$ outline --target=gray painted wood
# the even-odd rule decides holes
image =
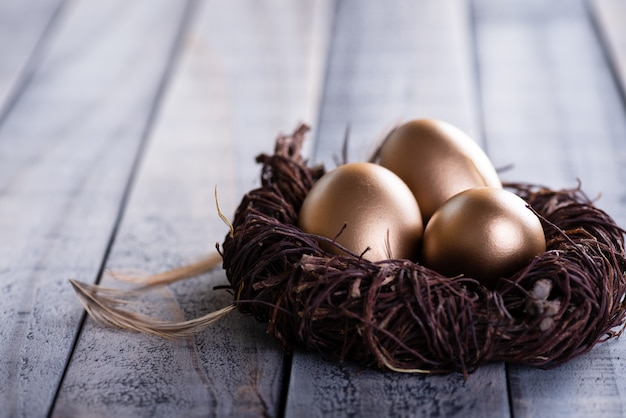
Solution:
[[[478,51],[488,148],[496,160],[512,162],[516,167],[502,175],[508,180],[538,182],[554,188],[576,186],[576,177],[581,179],[583,188],[590,196],[603,195],[595,204],[608,212],[623,226],[626,221],[624,192],[626,144],[626,116],[616,85],[583,3],[574,0],[557,2],[513,1],[504,4],[498,1],[478,0],[476,6]],[[626,387],[623,377],[623,359],[626,354],[624,341],[614,340],[595,347],[591,352],[556,369],[548,371],[510,365],[509,372],[513,414],[517,417],[625,416]]]
[[[344,129],[350,123],[350,161],[365,159],[382,135],[398,121],[422,117],[433,117],[448,120],[475,136],[480,133],[472,56],[469,9],[465,2],[449,1],[410,1],[378,2],[342,1],[338,5],[318,136],[313,161],[323,161],[332,168],[333,155],[340,155]],[[293,360],[286,416],[344,417],[351,416],[385,417],[408,416],[447,416],[506,417],[509,413],[504,366],[499,364],[481,368],[466,381],[459,374],[442,376],[402,375],[361,370],[354,367],[328,363],[317,356],[296,352]]]
[[[126,2],[108,1],[75,2],[66,11],[63,22],[49,42],[49,48],[32,79],[0,129],[0,277],[0,319],[0,416],[45,416],[53,403],[83,313],[66,279],[73,277],[95,280],[113,230],[120,205],[172,47],[185,4],[165,1]],[[153,48],[144,48],[149,39]]]
[[[263,332],[264,326],[236,313],[191,340],[174,342],[102,328],[87,320],[70,362],[69,357],[84,314],[66,279],[98,280],[100,265],[125,273],[149,273],[181,265],[211,251],[227,231],[215,211],[213,188],[218,185],[222,210],[231,215],[243,193],[258,184],[254,155],[271,151],[275,135],[305,120],[316,127],[307,150],[314,160],[332,165],[332,156],[339,155],[346,125],[351,124],[350,159],[364,159],[382,134],[397,122],[415,117],[438,117],[453,122],[479,139],[497,166],[515,165],[503,178],[544,183],[552,187],[573,186],[579,177],[589,195],[603,194],[597,204],[626,225],[624,188],[626,133],[623,96],[616,87],[624,81],[624,5],[620,0],[588,0],[588,10],[577,0],[394,1],[393,5],[350,0],[309,2],[273,1],[198,2],[176,56],[171,54],[187,5],[176,1],[94,1],[84,2],[3,0],[0,5],[0,137],[0,416],[45,416],[52,407],[52,416],[118,415],[145,416],[281,416],[281,401],[287,397],[286,416],[507,416],[511,407],[514,416],[625,416],[624,341],[612,341],[553,371],[497,364],[484,367],[465,381],[458,375],[428,377],[366,371],[352,365],[329,364],[313,353],[295,352],[288,383],[281,348]],[[211,288],[227,279],[220,271],[149,293],[142,311],[173,319],[194,317],[229,303],[230,297]],[[472,49],[471,15],[475,20],[477,50]],[[127,202],[124,195],[129,182],[134,186]],[[119,285],[106,275],[101,279],[108,285]],[[161,86],[167,82],[164,99],[160,101]],[[507,399],[507,376],[512,405]],[[138,155],[142,161],[134,177]]]
[[[350,125],[350,156],[353,161],[367,159],[378,141],[396,124],[415,118],[440,118],[451,122],[481,141],[474,75],[467,1],[394,1],[389,4],[363,4],[350,0],[339,2],[324,94],[315,158],[329,166],[333,166],[333,156],[340,152],[346,126]]]
[[[619,0],[588,0],[589,6],[596,21],[597,28],[604,41],[605,49],[609,55],[609,59],[616,75],[621,86],[623,97],[626,97],[626,3]]]
[[[213,194],[214,186],[218,186],[221,209],[230,216],[245,192],[258,184],[259,168],[253,158],[260,152],[272,152],[276,134],[294,128],[301,117],[316,121],[333,3],[326,1],[295,3],[290,0],[261,3],[255,0],[199,3],[185,42],[174,79],[168,90],[128,203],[106,268],[125,273],[149,273],[179,266],[207,254],[228,232],[217,214]],[[153,337],[102,328],[87,320],[56,403],[55,416],[111,415],[120,416],[280,416],[283,391],[283,350],[265,331],[265,326],[237,313],[232,314],[189,341],[172,342]],[[153,303],[143,311],[155,316],[172,319],[194,318],[225,306],[232,300],[228,293],[212,291],[213,286],[227,283],[224,273],[219,270],[195,279],[175,284],[146,298]],[[103,277],[104,285],[119,285],[109,277]]]
[[[5,0],[0,3],[0,58],[0,111],[0,123],[6,117],[5,113],[13,106],[46,50],[47,43],[52,36],[53,29],[58,21],[63,2],[62,0]]]
[[[337,365],[320,361],[317,354],[298,352],[293,361],[289,395],[288,416],[351,417],[465,417],[469,416],[484,417],[494,416],[501,417],[508,415],[505,384],[501,365],[497,364],[488,365],[465,381],[462,374],[425,376],[368,370],[352,364]]]
[[[602,206],[609,208],[619,208],[622,191],[611,187],[621,175],[620,159],[623,155],[623,109],[619,104],[620,98],[583,5],[576,0],[548,3],[537,1],[499,3],[481,0],[476,2],[477,8],[479,46],[478,52],[488,147],[493,159],[502,165],[513,164],[513,169],[503,173],[503,178],[516,181],[522,180],[556,187],[571,187],[576,185],[576,179],[580,178],[587,193],[592,196],[602,193]],[[611,212],[621,224],[626,219],[616,209]]]
[[[626,372],[623,359],[626,354],[623,340],[615,340],[596,346],[590,353],[569,362],[556,369],[547,371],[520,367],[512,367],[509,376],[510,381],[512,406],[515,417],[626,417],[626,383],[623,377]]]

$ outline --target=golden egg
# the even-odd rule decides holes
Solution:
[[[462,275],[477,279],[487,287],[494,288],[500,277],[509,277],[517,271],[525,266],[537,255],[546,250],[546,240],[540,220],[520,197],[504,189],[489,187],[482,187],[464,191],[452,197],[437,210],[426,227],[423,239],[423,263],[428,267],[446,276]]]
[[[432,119],[417,119],[402,125],[392,132],[381,147],[379,157],[379,163],[394,172],[405,181],[416,197],[425,223],[434,213],[449,198],[466,189],[485,186],[502,187],[499,177],[488,157],[474,140],[462,131],[449,123]]]
[[[299,226],[303,231],[332,239],[336,238],[337,243],[359,256],[365,251],[364,257],[372,262],[393,258],[412,258],[416,256],[423,229],[421,215],[415,198],[408,187],[397,175],[385,168],[375,164],[358,162],[342,165],[331,171],[318,180],[309,192],[303,203],[299,215]],[[336,254],[344,253],[337,246],[321,243],[323,249]]]

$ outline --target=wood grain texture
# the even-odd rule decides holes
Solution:
[[[626,101],[626,2],[618,0],[588,0],[593,15],[596,20],[597,27],[603,39],[605,45],[605,49],[608,53],[610,62],[621,87],[622,95],[622,99]]]
[[[500,417],[508,415],[508,404],[503,400],[504,378],[501,365],[488,365],[465,381],[461,374],[426,376],[369,370],[350,364],[339,365],[320,361],[317,354],[299,352],[294,358],[292,369],[298,372],[291,374],[288,416],[348,417],[463,417],[472,416],[481,417],[496,416]]]
[[[379,139],[397,124],[415,118],[442,118],[458,126],[480,140],[472,56],[467,3],[463,1],[400,1],[383,4],[363,4],[353,1],[342,1],[338,3],[334,34],[321,112],[320,129],[316,144],[316,160],[332,165],[332,155],[339,155],[346,127],[350,126],[350,156],[354,161],[367,158]]]
[[[626,116],[614,81],[583,4],[575,0],[558,2],[518,1],[501,2],[484,0],[476,0],[477,39],[486,131],[489,150],[496,160],[514,164],[514,169],[502,174],[507,180],[537,182],[553,188],[576,186],[576,179],[581,178],[583,190],[591,197],[602,194],[596,205],[610,213],[621,226],[625,223],[624,164],[626,153]],[[624,341],[614,340],[596,347],[589,353],[553,370],[548,371],[516,366],[509,366],[509,373],[513,413],[517,417],[624,416],[623,406],[626,395],[623,380],[623,359],[626,354]]]
[[[467,3],[454,1],[397,1],[381,3],[373,2],[341,1],[337,8],[319,129],[313,161],[323,161],[329,168],[333,166],[333,156],[339,156],[345,128],[350,125],[350,161],[365,159],[383,133],[401,119],[406,120],[421,117],[437,117],[451,122],[473,135],[479,132],[477,103],[472,57],[469,11]],[[509,416],[504,366],[499,364],[480,369],[465,382],[459,375],[432,377],[378,373],[330,363],[317,356],[299,352],[294,355],[287,406],[286,416],[344,417],[351,416],[385,417],[429,415],[433,416],[494,417]]]
[[[530,417],[626,417],[625,399],[626,395],[626,383],[623,378],[625,370],[623,359],[626,354],[622,340],[608,342],[596,347],[588,354],[575,359],[556,369],[547,371],[513,366],[509,375],[511,389],[512,405],[515,416]]]
[[[478,50],[486,130],[490,154],[497,166],[511,164],[514,168],[502,174],[506,180],[524,181],[548,185],[555,188],[575,186],[577,178],[581,179],[584,189],[592,198],[602,192],[601,206],[609,209],[621,225],[626,219],[617,209],[625,196],[622,188],[610,186],[623,176],[620,166],[624,160],[624,117],[619,95],[583,5],[578,0],[556,2],[547,6],[540,1],[499,3],[487,1],[476,1],[479,46]]]
[[[73,4],[66,12],[64,23],[50,42],[49,49],[25,91],[0,129],[0,283],[2,325],[0,332],[0,416],[45,416],[51,406],[83,314],[66,279],[73,277],[95,279],[115,225],[118,212],[161,79],[167,65],[184,5],[166,1],[134,2],[131,7],[124,2],[94,1]],[[147,39],[154,43],[152,48],[143,48]]]
[[[60,0],[5,0],[0,3],[0,58],[0,111],[0,125],[19,96],[45,53],[47,44],[52,35],[53,29],[59,19],[60,11],[64,2]]]
[[[255,155],[272,150],[276,133],[290,131],[302,120],[315,128],[305,150],[312,160],[333,167],[333,157],[340,155],[345,128],[350,125],[349,160],[364,160],[384,133],[398,122],[417,117],[437,117],[456,124],[479,140],[497,167],[514,166],[501,174],[505,180],[538,182],[552,187],[575,186],[578,177],[589,196],[602,195],[596,204],[626,226],[626,190],[625,44],[626,12],[622,0],[399,0],[233,1],[119,0],[1,0],[0,5],[0,343],[0,418],[40,416],[291,416],[436,416],[527,417],[626,416],[625,348],[623,339],[613,340],[556,369],[547,371],[504,364],[487,365],[464,381],[460,375],[426,376],[385,373],[326,362],[316,354],[296,351],[292,361],[255,321],[235,312],[200,335],[183,341],[172,341],[100,327],[88,319],[81,330],[84,313],[66,279],[71,278],[123,287],[100,268],[133,274],[153,273],[182,265],[208,254],[228,231],[216,213],[213,191],[217,185],[222,211],[231,216],[243,193],[259,184]],[[212,288],[227,281],[220,270],[149,292],[139,311],[168,319],[193,318],[224,306],[232,297]]]
[[[212,190],[217,184],[221,209],[230,216],[243,194],[258,184],[260,169],[253,159],[260,152],[273,152],[274,139],[279,132],[292,130],[300,118],[316,119],[330,23],[331,3],[326,1],[296,3],[289,0],[261,3],[255,0],[199,3],[194,13],[174,79],[168,91],[144,157],[107,268],[124,273],[155,272],[182,265],[213,251],[215,243],[223,240],[228,230],[217,214]],[[232,314],[189,341],[171,342],[148,336],[103,328],[87,321],[60,392],[54,415],[179,416],[279,416],[283,390],[283,350],[265,331],[265,326],[237,313]],[[212,291],[213,286],[228,283],[222,270],[176,284],[146,296],[149,305],[143,311],[152,315],[171,319],[194,318],[227,305],[233,298],[224,291]],[[119,286],[109,276],[102,283]]]

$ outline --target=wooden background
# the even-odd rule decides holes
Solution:
[[[276,134],[291,131],[301,120],[314,126],[306,150],[309,160],[333,166],[333,157],[340,153],[345,127],[351,126],[350,160],[364,159],[380,136],[398,122],[418,117],[437,117],[453,123],[472,134],[499,167],[513,166],[502,174],[503,179],[541,183],[553,188],[573,187],[579,178],[588,196],[602,195],[596,204],[626,226],[626,0],[270,0],[189,1],[173,0],[0,0],[0,417],[139,416],[395,417],[408,416],[511,417],[626,416],[626,345],[619,339],[597,346],[592,352],[551,371],[504,364],[485,365],[465,381],[461,375],[424,376],[366,371],[354,366],[331,364],[303,351],[286,356],[258,323],[235,312],[195,338],[177,342],[104,328],[87,319],[67,279],[118,286],[107,271],[142,274],[163,271],[203,257],[222,241],[227,229],[216,214],[213,190],[218,185],[222,210],[231,216],[242,195],[259,183],[255,155],[272,151]],[[211,287],[227,282],[220,270],[154,292],[143,312],[171,319],[193,318],[226,305],[230,298]]]

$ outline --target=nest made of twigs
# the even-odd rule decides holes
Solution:
[[[300,153],[307,127],[302,126],[289,136],[278,136],[274,155],[260,155],[256,160],[262,164],[261,186],[245,195],[232,222],[233,229],[223,243],[224,268],[233,289],[238,310],[268,324],[267,331],[289,348],[299,343],[332,359],[355,361],[367,366],[401,371],[435,373],[458,371],[467,374],[485,362],[504,361],[543,367],[555,366],[589,350],[597,343],[621,333],[625,317],[626,267],[623,232],[607,214],[594,205],[579,189],[553,191],[546,188],[520,184],[506,185],[526,201],[542,219],[548,250],[534,259],[527,267],[499,283],[496,289],[488,290],[471,277],[448,278],[409,260],[388,260],[374,263],[355,255],[333,255],[321,249],[319,243],[323,238],[305,233],[296,226],[299,209],[310,188],[325,173],[322,166],[309,167]]]

